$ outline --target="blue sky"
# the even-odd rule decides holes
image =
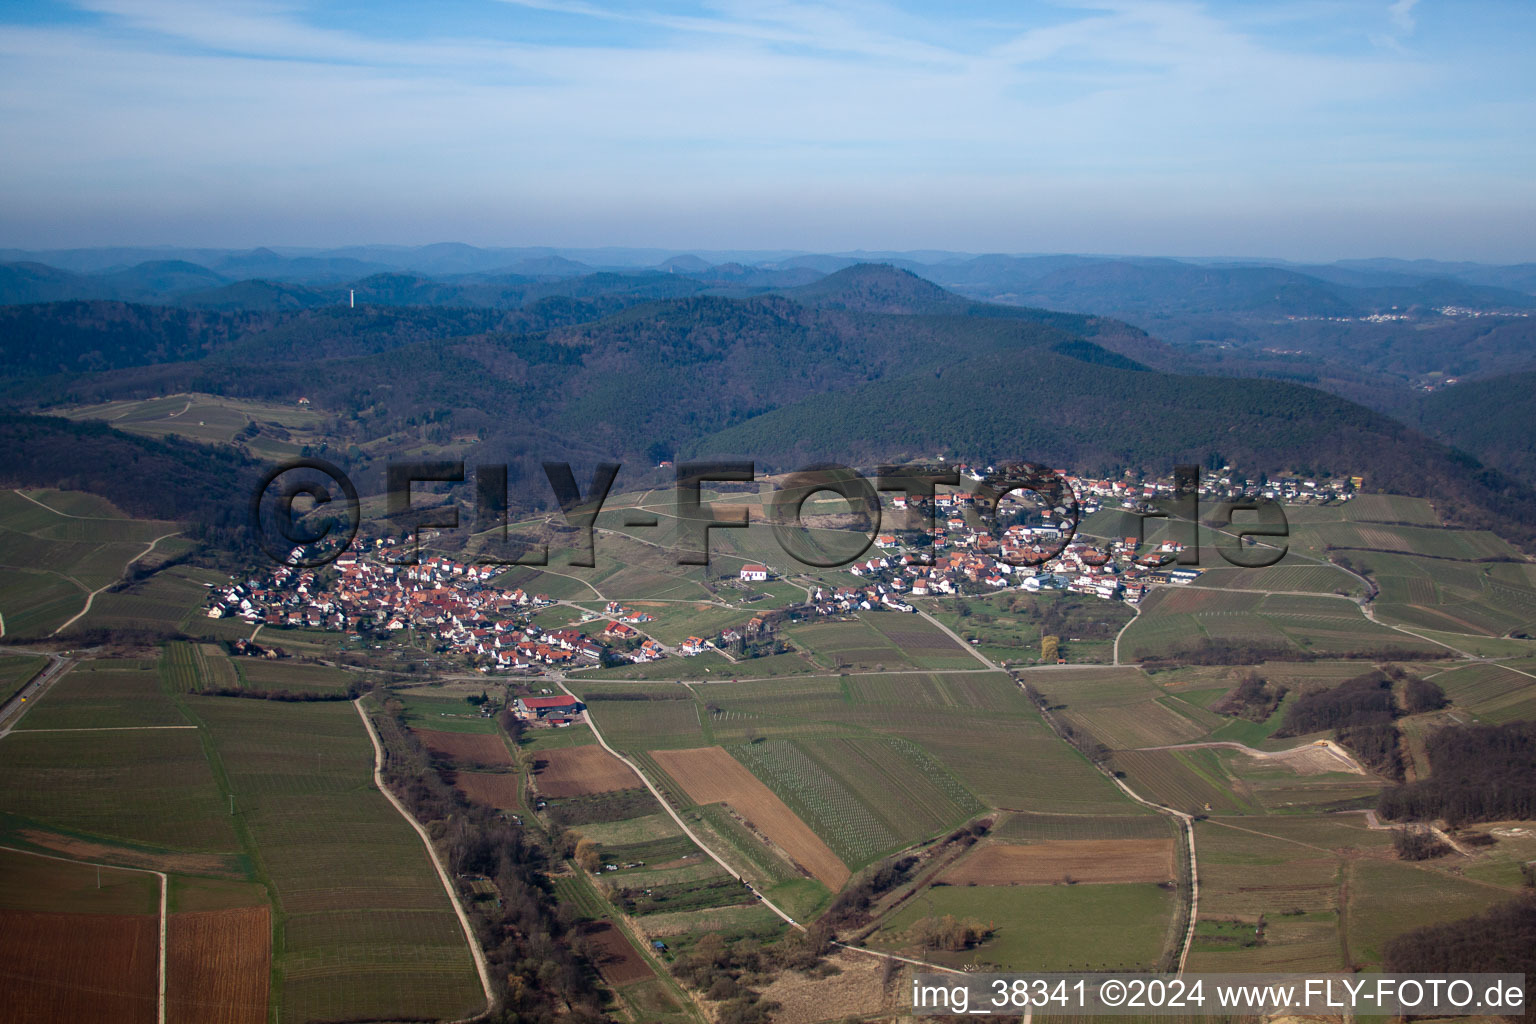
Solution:
[[[369,242],[839,249],[853,248],[1270,256],[1310,259],[1377,255],[1536,260],[1536,4],[1471,0],[1294,0],[1229,2],[887,3],[859,0],[635,0],[445,0],[435,3],[172,0],[7,3],[0,11],[0,245],[43,247],[102,244],[323,245]]]

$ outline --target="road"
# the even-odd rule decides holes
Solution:
[[[73,660],[54,654],[49,654],[50,663],[24,687],[0,708],[0,739],[8,735],[27,709],[70,667],[74,664]]]

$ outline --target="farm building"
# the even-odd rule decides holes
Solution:
[[[566,696],[553,696],[549,697],[533,697],[519,698],[515,700],[515,708],[519,713],[541,719],[570,716],[584,710],[584,705],[574,697]]]

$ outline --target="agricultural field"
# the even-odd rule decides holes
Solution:
[[[1060,637],[1059,653],[1073,663],[1107,663],[1113,660],[1113,637],[1133,617],[1134,609],[1120,602],[1059,592],[1028,593],[1014,590],[980,597],[946,598],[927,601],[935,618],[975,645],[976,652],[1003,664],[1030,665],[1039,663],[1042,632]]]
[[[1252,813],[1260,811],[1253,801],[1242,799],[1233,789],[1233,782],[1213,750],[1122,750],[1114,754],[1112,763],[1116,769],[1125,773],[1127,783],[1141,795],[1179,811],[1192,814],[1229,812]]]
[[[89,611],[71,627],[71,631],[92,629],[137,630],[163,635],[188,627],[189,619],[200,618],[211,625],[214,621],[198,614],[207,595],[206,583],[224,581],[218,574],[193,566],[174,564],[141,581],[97,594]],[[136,562],[136,567],[149,563],[154,557],[178,554],[191,544],[178,536],[158,542],[154,555]]]
[[[16,730],[0,742],[0,810],[42,828],[83,834],[110,843],[125,843],[158,850],[221,853],[239,851],[239,843],[197,729],[184,727],[148,730],[131,728],[81,732]],[[47,697],[37,707],[46,707]]]
[[[1536,678],[1494,664],[1482,663],[1454,669],[1435,675],[1432,680],[1442,688],[1455,705],[1470,712],[1480,720],[1497,723],[1536,718]]]
[[[444,731],[416,728],[411,732],[432,754],[462,767],[481,767],[490,768],[509,767],[514,764],[513,757],[499,733],[459,731]]]
[[[535,758],[533,766],[534,782],[540,793],[549,798],[561,798],[602,793],[639,787],[642,782],[629,767],[599,746],[593,745],[547,750]]]
[[[47,636],[84,610],[87,595],[115,583],[130,562],[148,553],[160,537],[177,532],[175,523],[130,519],[102,501],[76,505],[83,513],[66,512],[46,502],[59,501],[61,492],[21,492],[0,490],[0,572],[0,615],[6,637]]]
[[[1396,934],[1424,925],[1471,916],[1514,897],[1517,891],[1477,883],[1414,865],[1389,861],[1363,860],[1350,865],[1349,943],[1351,955],[1361,963],[1379,964],[1384,943]]]
[[[287,659],[271,660],[256,658],[232,659],[244,688],[250,690],[338,695],[346,693],[349,685],[356,680],[355,674],[327,666],[306,664]]]
[[[158,1011],[158,926],[156,915],[102,915],[0,910],[0,957],[7,967],[3,1019],[22,1021],[65,1021],[110,1020],[127,1024],[155,1024]]]
[[[1168,817],[1152,811],[1139,804],[1130,804],[1123,815],[1051,814],[1013,813],[995,823],[989,834],[992,839],[1002,842],[1025,843],[1052,841],[1102,839],[1165,839],[1175,836]]]
[[[685,790],[692,801],[699,804],[727,803],[771,843],[781,849],[808,873],[836,891],[849,877],[848,869],[832,850],[774,793],[722,747],[688,750],[656,750],[651,756]]]
[[[731,752],[819,834],[847,865],[859,867],[887,852],[951,829],[985,808],[940,762],[912,741],[900,738],[826,737],[749,743],[731,748]]]
[[[705,739],[702,708],[689,695],[687,691],[674,685],[673,689],[684,699],[626,700],[601,700],[600,695],[583,693],[583,700],[588,701],[590,714],[594,717],[606,740],[617,749],[627,752],[644,749],[698,747]]]
[[[276,915],[273,998],[281,1020],[339,1019],[349,1017],[455,1017],[472,1013],[483,999],[463,934],[419,838],[372,784],[372,749],[356,709],[347,702],[291,703],[192,696],[184,701],[209,734],[239,822],[254,847],[261,880],[271,888]]]
[[[843,621],[804,623],[787,626],[782,631],[783,635],[807,654],[825,670],[874,672],[917,669],[927,667],[918,663],[918,654],[904,651],[884,633],[874,627],[873,620],[880,615],[894,617],[897,613],[883,612]],[[947,638],[943,638],[949,648],[961,654]],[[904,615],[900,617],[904,624],[913,617]],[[932,653],[943,654],[943,647]]]
[[[61,414],[73,420],[104,420],[116,429],[151,437],[177,436],[210,444],[244,444],[257,458],[278,459],[297,457],[304,445],[319,441],[320,413],[304,407],[259,402],[204,394],[180,394],[156,398],[118,401],[61,410]],[[253,436],[242,435],[253,423],[261,429]]]
[[[1406,649],[1432,653],[1444,650],[1429,641],[1403,634],[1368,619],[1353,601],[1329,595],[1261,594],[1192,585],[1162,588],[1142,600],[1141,613],[1120,639],[1122,658],[1142,659],[1169,655],[1195,638],[1292,650],[1299,653],[1336,656],[1387,649]]]
[[[499,735],[499,729],[494,718],[482,714],[479,708],[460,698],[416,691],[393,690],[390,695],[402,705],[406,724],[413,730],[429,730],[437,732],[457,732]]]
[[[80,729],[114,729],[175,726],[190,727],[190,723],[167,694],[162,692],[157,662],[146,660],[94,660],[80,662],[52,684],[44,700],[39,701],[15,724],[18,731]]]
[[[915,663],[916,667],[933,670],[974,669],[980,664],[973,654],[959,645],[935,625],[916,615],[882,612],[861,616],[870,626]]]
[[[1027,844],[986,843],[940,875],[942,884],[987,886],[1174,882],[1177,873],[1175,843],[1172,838],[1150,839],[1045,840]]]
[[[1174,907],[1174,893],[1153,884],[1110,884],[1102,885],[946,886],[929,889],[894,914],[869,940],[870,947],[904,953],[953,967],[975,962],[1005,970],[1149,970],[1157,965],[1167,940]],[[921,920],[945,915],[974,920],[996,929],[992,938],[971,949],[954,952],[923,948],[914,935]]]
[[[505,811],[516,811],[522,804],[521,796],[522,774],[510,772],[490,772],[456,771],[454,775],[454,786],[471,800]]]
[[[271,971],[271,920],[268,906],[175,913],[170,916],[167,929],[167,1024],[264,1024],[267,1016]]]

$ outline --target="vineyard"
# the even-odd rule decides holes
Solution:
[[[17,726],[21,730],[148,727],[153,726],[189,726],[187,720],[162,690],[155,662],[146,660],[100,660],[80,663],[50,688],[47,700],[30,709]]]
[[[346,702],[297,704],[191,696],[187,704],[210,732],[238,815],[259,852],[264,873],[280,909],[275,964],[281,1018],[294,1020],[413,1016],[450,1018],[473,1008],[479,989],[464,937],[418,837],[371,783],[372,748],[355,709]],[[366,865],[357,858],[366,849]]]
[[[151,731],[53,732],[15,730],[0,745],[0,810],[30,818],[54,827],[152,847],[196,851],[234,851],[240,849],[225,803],[210,769],[197,729],[183,728]]]

